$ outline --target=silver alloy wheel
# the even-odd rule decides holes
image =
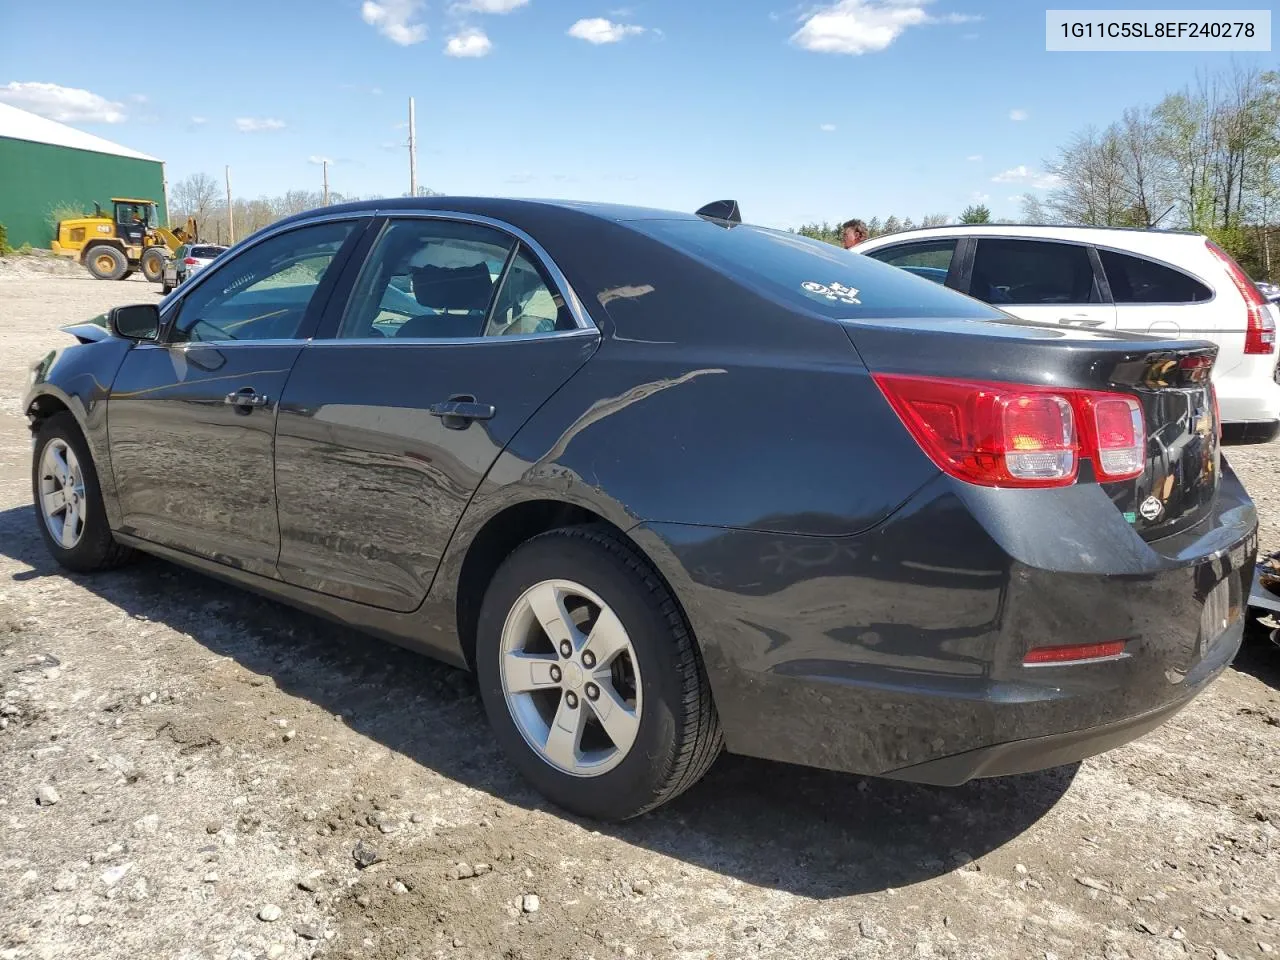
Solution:
[[[76,454],[65,441],[55,437],[45,445],[40,462],[40,505],[45,524],[52,538],[65,549],[73,549],[83,536],[87,515],[83,475]]]
[[[502,631],[500,672],[506,704],[525,741],[550,765],[572,776],[591,777],[606,773],[621,763],[635,742],[643,705],[638,659],[624,626],[610,607],[588,588],[571,581],[558,579],[539,582],[524,592],[509,611]]]

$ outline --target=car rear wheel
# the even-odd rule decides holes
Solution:
[[[554,530],[524,543],[500,566],[484,598],[477,632],[476,669],[485,708],[500,745],[525,777],[546,796],[567,810],[598,819],[619,820],[637,816],[675,797],[700,779],[721,750],[722,736],[698,649],[675,598],[635,549],[611,531],[591,526]]]
[[[133,551],[115,541],[108,524],[96,470],[78,425],[71,413],[59,413],[43,421],[37,432],[32,465],[33,496],[41,533],[51,554],[60,565],[78,572],[91,572],[118,566],[131,558]]]
[[[128,261],[123,252],[113,246],[99,245],[90,249],[85,256],[84,263],[92,275],[98,279],[111,280],[120,280],[124,278],[128,270]]]

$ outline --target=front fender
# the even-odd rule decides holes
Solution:
[[[60,409],[67,409],[75,419],[86,441],[98,475],[109,525],[115,530],[120,518],[116,488],[110,462],[107,421],[107,401],[112,383],[132,343],[108,335],[94,342],[84,342],[96,325],[86,324],[67,329],[82,342],[50,351],[31,366],[29,387],[22,401],[22,409],[34,431],[39,420]]]

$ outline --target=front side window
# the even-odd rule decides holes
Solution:
[[[869,251],[867,255],[888,264],[898,267],[916,275],[940,284],[945,284],[957,243],[955,239],[947,239],[904,244]]]
[[[1114,300],[1118,304],[1180,304],[1204,302],[1212,299],[1213,293],[1207,286],[1187,274],[1144,258],[1099,248],[1099,254]]]
[[[996,305],[1048,305],[1099,303],[1092,264],[1087,248],[1080,245],[1032,240],[1002,239],[979,239],[974,260],[970,290],[972,296]]]
[[[298,335],[312,298],[333,264],[335,257],[359,221],[340,221],[303,227],[265,240],[200,274],[204,280],[182,302],[169,339],[178,342],[208,342],[277,339],[292,339]]]
[[[433,339],[478,337],[482,333],[498,282],[516,241],[498,231],[481,225],[429,219],[392,220],[383,231],[363,267],[351,296],[338,338],[374,338]]]

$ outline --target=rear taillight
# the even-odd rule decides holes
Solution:
[[[194,258],[188,257],[183,260],[184,265],[192,266],[197,264],[199,262]]]
[[[1247,324],[1244,354],[1270,354],[1275,351],[1276,335],[1276,325],[1264,297],[1236,261],[1214,242],[1206,240],[1207,247],[1223,266],[1236,289],[1245,302],[1247,310]]]
[[[1140,476],[1145,466],[1146,433],[1141,405],[1129,395],[1097,391],[1070,390],[1006,383],[880,374],[873,376],[880,389],[925,453],[947,474],[974,484],[1001,487],[1058,487],[1075,483],[1080,458],[1091,457],[1098,479],[1109,482]]]

